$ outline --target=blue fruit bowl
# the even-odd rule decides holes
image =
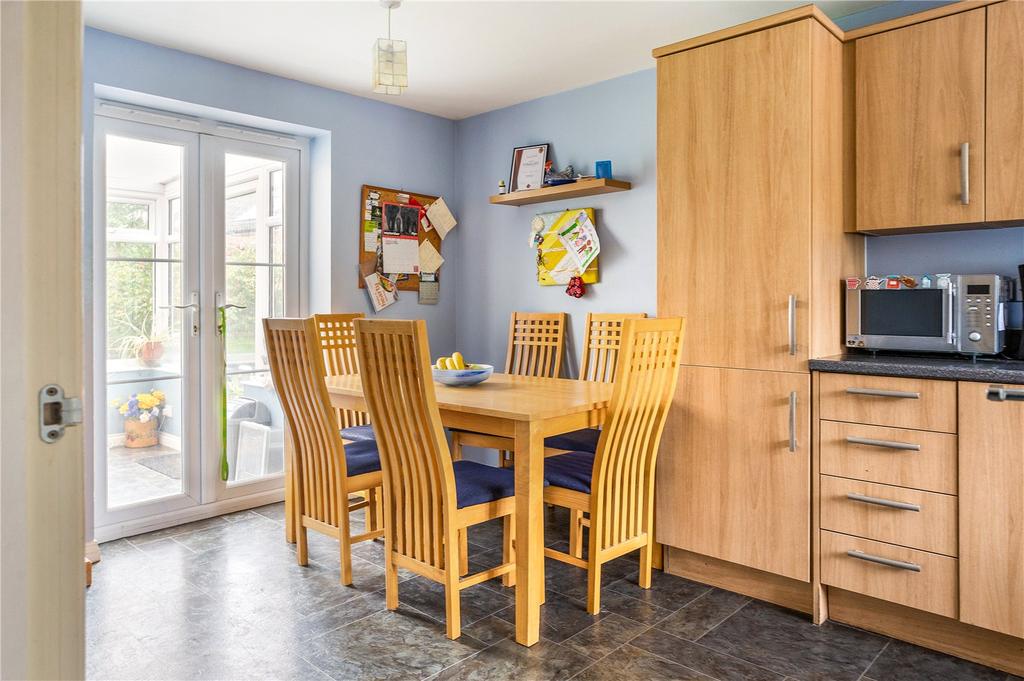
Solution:
[[[434,380],[445,385],[459,387],[475,385],[487,380],[493,374],[494,366],[483,364],[470,364],[464,369],[447,370],[443,369],[432,368],[432,371]]]

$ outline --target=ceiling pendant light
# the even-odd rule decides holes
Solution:
[[[380,0],[380,5],[388,10],[388,25],[387,38],[380,38],[375,41],[374,50],[373,79],[373,91],[378,94],[401,95],[408,85],[408,73],[406,40],[392,40],[391,35],[391,10],[400,7],[401,0]]]

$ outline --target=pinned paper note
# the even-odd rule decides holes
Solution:
[[[420,243],[419,250],[419,264],[421,273],[433,273],[437,271],[444,262],[444,259],[430,241],[426,240]]]
[[[383,208],[382,240],[383,252],[383,270],[388,273],[397,273],[416,274],[420,271],[419,262],[418,234],[419,222],[419,209],[413,206],[393,203],[384,203]]]
[[[567,225],[559,230],[558,235],[568,254],[576,261],[576,265],[579,272],[584,272],[596,258],[600,251],[600,243],[594,226],[585,210],[579,210],[573,215]]]
[[[374,272],[365,277],[366,287],[369,296],[374,309],[377,312],[393,304],[398,298],[398,291],[395,282],[383,276],[376,272]]]
[[[448,208],[443,198],[438,198],[427,209],[426,216],[433,228],[437,231],[443,240],[449,231],[455,227],[457,223],[456,219]]]
[[[418,294],[418,300],[419,304],[433,305],[438,303],[439,297],[439,284],[436,273],[424,273],[420,275]]]

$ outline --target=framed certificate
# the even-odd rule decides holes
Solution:
[[[509,192],[524,190],[538,189],[543,186],[549,143],[519,147],[514,148],[509,184]]]

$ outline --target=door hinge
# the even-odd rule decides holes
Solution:
[[[47,443],[54,443],[63,437],[65,429],[70,426],[81,424],[83,420],[83,408],[81,399],[76,397],[66,397],[63,388],[56,384],[49,384],[39,390],[39,416],[40,438]]]

